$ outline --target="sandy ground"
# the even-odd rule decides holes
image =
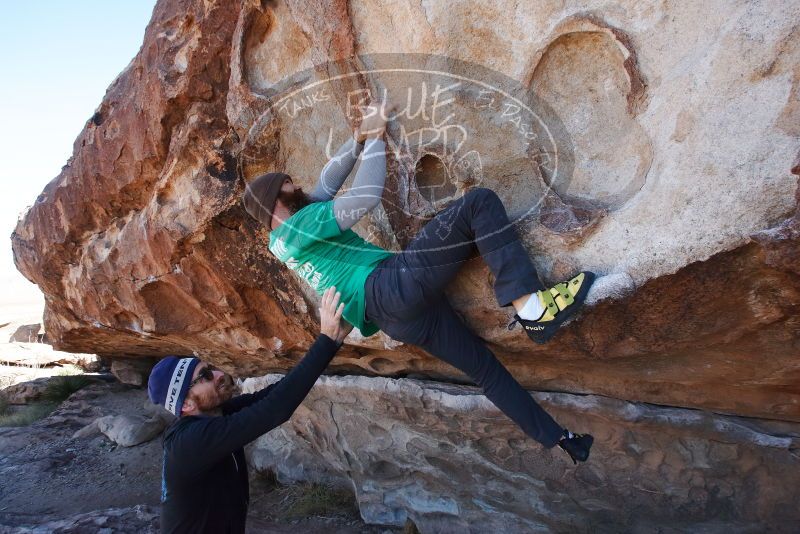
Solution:
[[[74,394],[47,417],[25,427],[0,427],[0,534],[8,532],[134,532],[138,534],[157,532],[162,458],[161,437],[133,447],[119,447],[101,433],[74,439],[73,434],[99,417],[124,414],[145,414],[144,404],[149,403],[145,390],[117,383],[110,375],[101,375],[95,382]],[[251,503],[247,532],[326,534],[379,534],[399,532],[403,529],[365,525],[361,519],[352,497],[345,494],[352,501],[325,512],[300,515],[291,512],[293,505],[307,497],[305,486],[281,486],[266,477],[251,473]],[[76,355],[54,351],[48,344],[12,342],[8,340],[20,326],[42,323],[42,306],[35,303],[12,305],[0,302],[0,392],[8,386],[42,377],[63,374],[65,365],[72,365],[76,359],[93,360],[93,355]]]

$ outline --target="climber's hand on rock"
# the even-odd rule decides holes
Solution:
[[[342,323],[349,324],[342,320],[342,315],[344,307],[344,303],[340,303],[341,293],[337,292],[335,287],[331,286],[323,294],[320,306],[320,317],[321,321],[320,332],[341,344],[349,330],[344,329]]]
[[[342,344],[346,336],[352,331],[353,327],[349,322],[342,318],[340,321],[340,331],[339,335],[336,339],[337,343]]]
[[[360,127],[356,134],[356,139],[361,142],[368,138],[379,138],[383,136],[388,118],[388,114],[395,110],[394,106],[387,106],[386,102],[378,102],[378,103],[365,106],[362,109],[362,118]]]

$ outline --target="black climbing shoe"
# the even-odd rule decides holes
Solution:
[[[595,278],[594,272],[584,271],[571,279],[557,284],[548,289],[538,291],[531,296],[539,298],[545,310],[542,316],[537,320],[525,320],[515,314],[514,319],[508,326],[509,330],[513,329],[515,323],[520,322],[530,339],[539,344],[543,344],[553,337],[561,325],[573,316],[581,307]]]
[[[558,444],[570,457],[575,465],[579,462],[585,462],[589,456],[590,449],[593,443],[593,436],[586,434],[572,434],[571,438],[565,437],[560,440]]]

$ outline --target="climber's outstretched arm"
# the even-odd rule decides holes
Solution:
[[[333,205],[333,212],[339,227],[343,231],[351,227],[380,203],[386,179],[386,167],[385,142],[379,138],[368,138],[365,143],[365,147],[361,156],[361,163],[351,187],[347,192],[334,200]]]
[[[321,172],[317,183],[314,190],[308,195],[312,202],[322,202],[332,200],[350,174],[364,146],[364,142],[358,142],[352,137],[342,145],[326,164]]]
[[[359,128],[355,133],[357,140],[366,139],[361,158],[361,163],[351,188],[341,196],[333,201],[333,210],[334,216],[341,231],[351,228],[359,220],[376,207],[381,202],[386,176],[386,146],[383,139],[389,115],[396,110],[396,106],[390,106],[384,101],[371,104],[361,108],[362,116]]]

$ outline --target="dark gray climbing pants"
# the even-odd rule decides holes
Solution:
[[[367,317],[393,339],[418,346],[462,371],[480,386],[487,397],[528,435],[548,448],[556,445],[564,431],[512,376],[480,339],[460,320],[443,294],[445,287],[453,278],[463,263],[474,256],[475,246],[495,277],[494,290],[499,306],[507,306],[516,298],[543,288],[535,270],[509,221],[503,204],[494,192],[485,188],[475,188],[449,206],[424,226],[406,250],[382,261],[368,277],[365,284]]]

